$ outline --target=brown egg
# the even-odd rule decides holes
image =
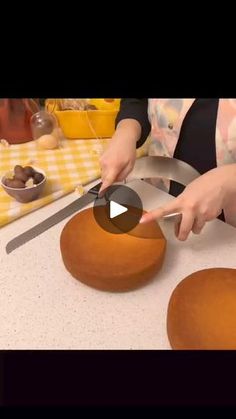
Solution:
[[[21,188],[19,189],[25,188],[25,183],[18,179],[5,179],[5,180],[4,184],[8,187],[13,188]]]
[[[34,176],[35,170],[30,166],[25,166],[24,168],[24,172],[28,177],[29,178]]]
[[[3,184],[4,182],[4,186],[5,185],[8,187],[10,187],[11,183],[13,179],[7,178],[5,178]]]
[[[33,177],[33,182],[34,184],[38,184],[43,181],[44,177],[44,175],[42,173],[36,172]]]
[[[14,175],[15,179],[19,180],[25,183],[28,179],[28,177],[26,173],[24,171],[23,167],[19,165],[16,165],[14,168]]]
[[[36,140],[37,142],[38,147],[42,149],[47,149],[49,150],[58,148],[59,144],[59,141],[57,137],[53,135],[49,134],[47,134],[42,136]]]

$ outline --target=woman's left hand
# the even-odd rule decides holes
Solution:
[[[187,239],[191,231],[195,234],[199,234],[202,230],[206,222],[217,218],[221,213],[224,207],[230,204],[231,201],[236,199],[236,164],[231,164],[213,169],[191,182],[179,196],[163,207],[161,207],[146,214],[141,218],[140,223],[145,223],[155,219],[163,218],[163,216],[178,212],[183,215],[176,231],[176,235],[179,240],[183,241]]]

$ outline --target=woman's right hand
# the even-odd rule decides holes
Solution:
[[[133,169],[136,157],[136,143],[140,137],[141,133],[141,126],[135,119],[126,119],[119,122],[116,131],[111,139],[108,147],[103,154],[100,159],[101,171],[102,185],[99,192],[99,195],[106,189],[116,181],[123,181]]]

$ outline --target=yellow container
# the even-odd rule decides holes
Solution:
[[[82,139],[105,138],[110,138],[113,134],[115,130],[115,121],[120,105],[120,99],[116,99],[112,101],[108,101],[103,99],[90,99],[89,103],[94,105],[98,108],[95,110],[88,110],[84,111],[74,110],[66,110],[60,111],[58,109],[56,100],[48,99],[45,105],[47,111],[54,113],[62,130],[65,137],[69,139]]]

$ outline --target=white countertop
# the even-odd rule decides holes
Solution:
[[[185,242],[180,242],[174,237],[173,224],[169,221],[162,221],[161,226],[168,241],[167,252],[163,267],[155,279],[143,288],[127,293],[116,294],[98,291],[87,286],[74,279],[65,269],[61,259],[59,243],[61,230],[69,218],[44,233],[8,255],[4,251],[8,241],[46,218],[78,197],[73,193],[0,229],[0,349],[170,349],[166,331],[166,315],[169,298],[176,285],[187,275],[197,270],[210,267],[234,267],[236,245],[236,229],[218,220],[208,223],[200,236],[192,236]],[[173,197],[141,181],[134,181],[129,184],[138,192],[143,201],[144,208],[148,210],[155,208]]]

